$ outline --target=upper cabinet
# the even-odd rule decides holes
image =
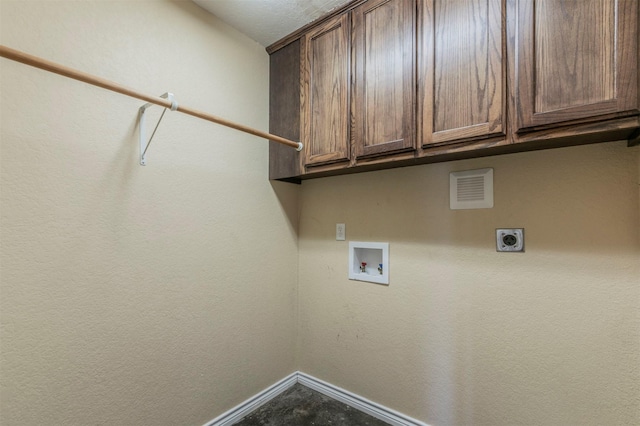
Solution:
[[[271,179],[293,180],[522,151],[628,139],[630,144],[640,144],[639,51],[639,0],[355,0],[301,29],[267,49],[271,55],[271,127],[275,134],[299,135],[304,145],[303,153],[283,152],[284,148],[271,148]]]
[[[356,158],[369,157],[415,149],[415,17],[416,5],[415,0],[369,0],[353,10],[353,32],[354,36],[353,61],[354,94],[353,99],[353,133],[352,137]]]
[[[320,165],[350,160],[349,127],[350,71],[350,14],[344,14],[330,20],[306,33],[302,40],[301,67],[301,106],[302,140],[305,147],[304,156],[304,166]]]
[[[505,134],[506,68],[503,61],[505,49],[502,0],[423,0],[421,10],[421,35],[419,72],[420,114],[422,129],[422,145],[427,146],[473,138],[479,138]]]
[[[515,63],[515,87],[517,117],[515,130],[520,131],[548,127],[575,120],[584,120],[604,119],[606,115],[626,113],[637,113],[638,105],[638,22],[638,0],[518,0],[515,5],[515,48],[517,53]]]

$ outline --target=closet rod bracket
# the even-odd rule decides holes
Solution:
[[[139,136],[140,158],[140,166],[146,166],[146,153],[165,113],[167,108],[164,108],[162,113],[148,141],[146,141],[145,126],[145,113],[148,108],[154,105],[153,103],[147,103],[139,108],[139,112],[140,116],[139,121]],[[178,108],[178,104],[172,93],[167,92],[159,97],[164,98],[171,102],[170,110],[175,112]]]

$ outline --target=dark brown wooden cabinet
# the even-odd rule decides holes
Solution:
[[[415,149],[415,19],[416,5],[415,0],[370,0],[355,8],[352,13],[354,38],[353,53],[353,76],[354,80],[353,109],[353,143],[356,158],[376,156]]]
[[[638,0],[549,0],[545,1],[519,0],[514,5],[515,31],[513,35],[516,53],[514,90],[517,110],[516,131],[520,132],[540,128],[556,127],[577,120],[588,121],[599,120],[615,114],[637,114],[638,107]]]
[[[639,0],[355,0],[266,49],[271,55],[270,131],[293,139],[298,134],[306,148],[299,154],[287,147],[272,147],[270,154],[270,179],[293,180],[539,149],[627,139],[633,144],[640,143],[639,55]]]
[[[503,0],[422,0],[420,25],[421,32],[419,80],[421,129],[423,147],[473,138],[484,138],[496,135],[504,135],[505,130],[506,92],[506,68],[503,61],[505,49],[503,25]]]
[[[300,140],[300,42],[297,40],[272,53],[270,57],[269,98],[269,126],[270,132],[293,140]],[[269,179],[273,179],[299,181],[298,177],[302,174],[299,158],[300,153],[290,147],[271,141],[269,145]]]
[[[308,167],[350,160],[349,100],[350,96],[350,26],[349,13],[336,17],[310,30],[302,39],[301,117],[302,125],[302,141],[305,146],[303,167]]]

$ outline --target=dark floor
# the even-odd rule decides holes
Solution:
[[[237,426],[320,426],[326,425],[339,426],[388,426],[387,423],[362,412],[300,384],[296,384],[235,424]]]

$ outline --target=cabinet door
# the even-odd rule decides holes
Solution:
[[[506,74],[503,62],[505,48],[502,20],[503,0],[423,0],[420,21],[422,25],[419,82],[421,99],[420,106],[423,146],[465,139],[487,137],[504,133],[506,94]]]
[[[517,126],[518,130],[616,113],[637,109],[638,0],[519,0],[516,5],[516,88]]]
[[[353,139],[357,158],[415,149],[415,28],[415,0],[371,0],[354,9],[353,14],[354,36],[354,66],[355,92],[353,105],[354,131]]]
[[[350,158],[349,139],[349,101],[350,39],[349,15],[345,14],[332,19],[319,27],[314,28],[304,36],[302,47],[301,111],[303,143],[305,147],[305,165],[310,166],[345,161]]]

